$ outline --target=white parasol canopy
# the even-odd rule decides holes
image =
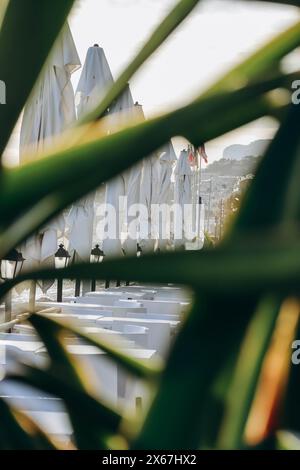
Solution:
[[[161,170],[160,171],[160,183],[159,200],[161,204],[169,204],[172,202],[174,195],[172,189],[172,181],[171,181],[173,170],[174,164],[177,160],[177,159],[172,142],[170,140],[166,145],[161,151],[160,158],[159,156]]]
[[[173,145],[170,140],[161,150],[159,158],[159,179],[158,204],[163,207],[164,205],[170,207],[173,202],[174,198],[174,186],[172,181],[172,177],[174,165],[177,159]],[[171,234],[171,220],[167,220],[163,223],[156,217],[154,223],[156,227],[156,231],[158,236],[158,246],[161,250],[167,248],[170,244],[170,239],[165,237],[164,232]]]
[[[103,49],[96,45],[88,49],[86,58],[76,92],[75,99],[77,110],[77,114],[79,118],[93,109],[101,99],[102,95],[113,82],[113,78],[106,58]],[[69,251],[72,256],[76,253],[76,257],[83,261],[89,260],[93,242],[93,231],[95,211],[95,192],[79,201],[71,207],[67,220],[69,244]]]
[[[155,154],[143,160],[142,164],[142,168],[140,190],[140,201],[141,205],[140,220],[140,233],[139,244],[143,252],[149,252],[154,251],[155,245],[155,239],[152,232],[152,217],[151,212],[152,204],[157,204],[159,192],[158,190],[160,183],[160,164],[158,155]],[[138,104],[136,104],[138,115],[143,119],[145,119],[142,106]]]
[[[134,208],[134,205],[139,204],[140,200],[140,187],[142,167],[142,163],[138,163],[127,171],[107,183],[105,200],[106,204],[112,205],[115,209],[117,220],[116,228],[117,228],[116,239],[106,238],[103,244],[103,249],[106,256],[118,256],[122,254],[124,248],[125,254],[134,254],[137,250],[138,233],[139,225],[138,214],[131,212]],[[136,110],[129,86],[128,84],[124,91],[110,110],[115,125],[120,124],[125,121],[136,116]],[[122,241],[121,230],[124,235]],[[124,198],[126,198],[127,205]]]
[[[113,83],[113,77],[107,60],[103,48],[96,44],[88,49],[85,61],[77,88],[75,97],[75,101],[78,117],[80,117],[84,114],[92,110],[93,107],[99,102],[106,91]]]
[[[69,26],[66,24],[56,43],[28,102],[25,108],[22,123],[20,141],[20,164],[28,160],[28,154],[32,160],[32,156],[36,155],[38,150],[44,150],[47,145],[51,145],[53,141],[53,137],[59,134],[70,124],[74,121],[76,116],[75,112],[74,95],[73,88],[71,82],[71,75],[80,68],[81,64]]]
[[[71,74],[77,70],[81,65],[69,26],[66,24],[55,45],[50,55],[42,73],[25,108],[22,123],[20,141],[20,163],[24,163],[30,159],[38,158],[38,153],[46,148],[53,142],[53,137],[58,135],[75,120],[75,108],[73,88],[71,82]],[[22,248],[23,254],[26,259],[24,268],[40,263],[50,265],[54,264],[54,257],[58,244],[57,239],[64,233],[64,217],[59,217],[45,226],[33,237],[26,242]],[[44,286],[44,292],[49,288],[49,284]]]
[[[188,231],[192,226],[193,206],[192,190],[193,174],[191,167],[188,160],[188,154],[187,150],[183,150],[180,154],[175,171],[175,202],[179,210],[176,214],[175,219],[175,231],[176,235],[175,246],[183,245],[186,240],[186,235]]]

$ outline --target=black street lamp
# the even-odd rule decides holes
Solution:
[[[1,278],[4,280],[11,280],[15,278],[20,274],[25,260],[22,254],[15,249],[13,249],[8,255],[1,260]],[[12,294],[10,290],[6,296],[5,301],[5,323],[10,322],[12,314]]]
[[[104,258],[104,253],[100,248],[99,244],[96,244],[95,249],[94,247],[91,251],[90,260],[91,263],[99,263],[103,262]],[[96,291],[96,279],[92,279],[91,286],[91,291],[94,292]]]
[[[55,268],[58,269],[62,269],[67,267],[69,263],[70,259],[70,255],[68,251],[65,249],[63,244],[60,244],[58,250],[55,254]],[[63,279],[58,279],[57,284],[57,302],[62,302],[63,294]]]

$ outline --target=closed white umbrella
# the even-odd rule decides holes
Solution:
[[[143,160],[142,165],[140,189],[140,200],[141,208],[139,220],[139,244],[143,252],[149,252],[154,251],[155,245],[155,239],[152,233],[152,225],[151,206],[158,203],[158,190],[160,183],[160,163],[158,154],[155,154]],[[137,116],[141,119],[145,119],[145,118],[142,106],[137,103],[136,105]]]
[[[185,204],[192,204],[192,179],[193,173],[190,165],[188,159],[188,152],[184,149],[180,154],[175,170],[175,202],[182,206]]]
[[[121,121],[124,116],[126,118],[125,119],[129,117],[131,112],[135,113],[134,108],[134,103],[132,95],[129,84],[128,83],[124,90],[119,97],[112,106],[111,105],[110,111],[113,115],[115,113],[117,114],[113,117],[117,122],[117,123]]]
[[[159,158],[159,180],[158,203],[162,206],[168,206],[170,207],[174,199],[174,186],[172,180],[172,176],[174,165],[177,159],[172,142],[170,141],[165,145],[161,151]],[[172,221],[168,220],[162,223],[157,217],[155,222],[158,232],[158,246],[161,250],[167,248],[170,244],[170,238],[166,238],[165,233],[171,233],[171,222]]]
[[[77,110],[77,114],[79,118],[90,111],[95,107],[107,89],[113,82],[113,78],[103,49],[96,45],[88,49],[86,58],[76,92],[75,99]],[[67,222],[69,243],[69,251],[72,256],[76,255],[76,259],[83,261],[89,260],[93,242],[93,231],[95,211],[95,192],[73,205],[67,218]]]
[[[159,200],[161,204],[169,204],[173,201],[174,195],[172,185],[172,181],[171,181],[174,165],[177,159],[172,142],[170,140],[162,150],[159,158],[160,162],[160,181]]]
[[[153,218],[152,207],[154,204],[158,204],[159,200],[160,174],[160,163],[159,156],[156,154],[144,160],[142,169],[140,193],[140,200],[142,208],[140,216],[140,238],[139,243],[143,252],[149,252],[154,251],[156,238],[155,235],[155,215]]]
[[[66,220],[67,230],[66,235],[69,240],[69,245],[68,250],[72,257],[76,256],[76,260],[88,261],[90,258],[93,240],[94,208],[95,196],[91,195],[82,199],[72,206]]]
[[[175,171],[175,203],[178,209],[175,218],[175,230],[174,230],[176,237],[175,242],[175,246],[179,246],[183,245],[189,239],[185,236],[192,227],[193,205],[192,189],[193,173],[188,160],[189,155],[187,151],[183,150],[180,154]]]
[[[140,184],[141,180],[142,164],[138,163],[126,172],[107,183],[105,200],[107,204],[111,204],[115,209],[117,220],[117,231],[115,239],[107,238],[104,240],[103,249],[106,256],[112,256],[121,255],[124,248],[125,254],[133,254],[137,252],[138,230],[139,225],[138,214],[130,214],[134,205],[139,204],[140,198]],[[136,116],[136,110],[129,86],[128,84],[124,91],[111,108],[112,120],[116,126]],[[120,227],[124,235],[123,240],[120,231]],[[126,197],[127,207],[123,205]]]
[[[38,157],[38,153],[52,144],[54,136],[58,135],[75,120],[75,108],[73,88],[71,82],[71,76],[81,65],[69,26],[66,24],[56,43],[39,80],[25,108],[22,123],[20,141],[20,162],[22,163],[28,160],[28,155],[31,158]],[[48,265],[54,265],[54,255],[57,250],[57,240],[64,232],[64,219],[60,217],[44,226],[35,236],[28,240],[22,248],[23,254],[26,259],[24,267],[29,267],[33,264],[42,263]],[[42,288],[45,292],[49,287],[49,283]]]
[[[120,233],[122,228],[122,222],[123,218],[122,215],[124,210],[120,196],[125,194],[125,188],[123,176],[119,175],[107,183],[106,187],[105,198],[105,205],[107,210],[108,218],[108,227],[105,228],[109,230],[108,236],[104,238],[103,243],[103,249],[105,256],[120,256],[123,254],[121,237]],[[114,213],[112,215],[109,211],[108,206],[110,206],[114,209]],[[110,216],[115,218],[115,220],[111,220]]]
[[[53,141],[53,137],[59,134],[70,124],[75,120],[75,109],[73,88],[71,82],[71,75],[80,68],[81,64],[69,26],[66,24],[63,31],[56,42],[45,67],[25,108],[22,123],[20,139],[20,163],[24,162],[36,154],[38,150],[44,150],[47,145],[51,145]]]
[[[78,117],[80,117],[84,114],[92,110],[99,102],[106,91],[113,83],[113,77],[107,60],[103,49],[96,44],[88,49],[85,61],[77,88],[75,97],[75,101]]]

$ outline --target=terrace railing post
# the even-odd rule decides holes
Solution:
[[[63,299],[63,281],[62,279],[58,279],[57,284],[57,302],[60,302],[61,303]]]
[[[12,291],[9,291],[6,296],[5,299],[5,323],[8,323],[12,321]],[[7,333],[11,333],[12,332],[12,328],[10,328],[6,330]]]
[[[32,281],[30,286],[29,301],[29,310],[30,312],[34,312],[35,311],[35,307],[36,291],[36,282],[34,281]]]
[[[5,323],[7,323],[11,321],[12,319],[12,293],[13,292],[9,291],[6,296],[5,299]]]
[[[75,284],[75,297],[79,297],[80,295],[81,285],[81,281],[78,279],[76,279]]]

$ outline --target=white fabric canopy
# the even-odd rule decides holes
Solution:
[[[115,209],[117,217],[117,236],[115,239],[109,238],[104,239],[103,249],[106,256],[116,256],[122,254],[122,248],[126,254],[133,254],[137,252],[138,231],[139,225],[138,214],[131,214],[130,210],[134,209],[133,205],[138,204],[140,200],[140,187],[142,167],[142,163],[138,163],[121,175],[108,182],[106,188],[106,195],[105,199],[106,203],[112,205]],[[130,89],[128,85],[122,94],[111,108],[110,112],[115,125],[121,124],[131,118],[136,117],[136,110]],[[123,197],[127,197],[127,208],[124,204],[124,199],[119,199]],[[123,236],[119,233],[121,228]],[[127,213],[127,221],[125,216]],[[130,229],[130,237],[128,231]]]
[[[161,206],[166,205],[171,206],[174,199],[174,186],[172,180],[172,176],[174,165],[177,159],[172,142],[170,141],[162,148],[160,153],[159,160],[159,179],[158,202]],[[158,217],[153,223],[155,224],[158,238],[158,246],[160,249],[164,249],[170,246],[171,241],[170,238],[166,238],[164,232],[171,233],[171,221],[165,221],[164,225],[160,221]]]
[[[172,189],[172,181],[171,181],[173,170],[174,165],[177,159],[172,142],[170,141],[162,150],[159,158],[160,162],[160,181],[159,200],[161,204],[169,204],[172,202],[174,195]]]
[[[34,158],[38,150],[44,150],[47,145],[52,145],[53,137],[59,134],[70,124],[75,120],[75,115],[74,94],[71,82],[71,76],[81,65],[80,61],[69,26],[67,24],[59,37],[28,102],[25,108],[22,123],[20,139],[20,164],[30,159]]]
[[[88,49],[86,58],[76,92],[75,99],[77,110],[77,114],[79,118],[94,108],[99,102],[103,94],[113,82],[113,78],[103,50],[103,49],[96,45]],[[76,253],[76,258],[82,260],[89,260],[93,242],[93,231],[95,211],[95,192],[73,205],[67,218],[67,222],[69,243],[69,251],[72,256]]]
[[[95,195],[93,194],[82,199],[72,206],[66,220],[66,227],[67,225],[66,235],[69,241],[69,245],[68,250],[72,258],[76,253],[76,260],[87,261],[89,260],[93,243],[93,231],[95,207]]]
[[[155,239],[152,233],[152,225],[151,206],[158,203],[158,190],[160,182],[160,171],[159,156],[155,154],[143,160],[142,165],[140,189],[140,197],[141,211],[139,219],[139,244],[143,252],[149,252],[154,251],[155,243]],[[138,104],[136,105],[137,115],[141,120],[145,119],[142,106]]]
[[[170,141],[157,153],[143,161],[142,166],[140,192],[140,203],[147,208],[148,216],[141,212],[140,221],[140,238],[139,242],[143,251],[153,251],[155,246],[155,242],[158,238],[160,248],[163,248],[171,240],[163,240],[162,227],[159,227],[159,221],[157,215],[151,212],[153,205],[171,205],[173,201],[174,195],[172,179],[172,175],[174,164],[177,160],[172,142]],[[143,107],[139,105],[138,108],[140,116],[144,119]],[[168,226],[167,229],[171,231],[171,226]]]
[[[141,212],[140,217],[140,238],[139,243],[143,252],[149,252],[154,251],[156,238],[155,229],[153,226],[155,225],[155,216],[152,215],[152,206],[159,203],[160,172],[160,161],[158,155],[155,154],[143,161],[142,173],[141,178],[140,199],[141,205],[147,209],[147,213]]]
[[[98,103],[107,90],[113,83],[113,77],[107,60],[103,49],[97,45],[96,45],[88,49],[85,61],[77,88],[75,97],[75,101],[78,117],[80,117],[84,114],[92,110],[93,107]]]
[[[188,152],[184,149],[180,154],[175,171],[175,202],[179,210],[176,214],[175,219],[175,227],[174,231],[177,237],[180,236],[175,241],[175,246],[179,246],[184,244],[186,240],[186,233],[192,227],[193,205],[192,191],[193,173],[191,167],[188,161]]]
[[[59,134],[75,120],[75,108],[73,88],[71,82],[71,74],[77,70],[81,65],[69,26],[66,24],[53,49],[30,98],[25,108],[22,123],[20,141],[20,163],[24,163],[30,159],[38,158],[38,152],[46,149],[53,141],[53,137]],[[62,236],[64,231],[64,217],[59,217],[45,226],[33,237],[26,242],[21,249],[26,260],[24,264],[25,269],[40,262],[51,266],[54,262],[54,255],[57,250],[58,242],[58,237]],[[49,284],[44,286],[45,291],[49,288]]]

